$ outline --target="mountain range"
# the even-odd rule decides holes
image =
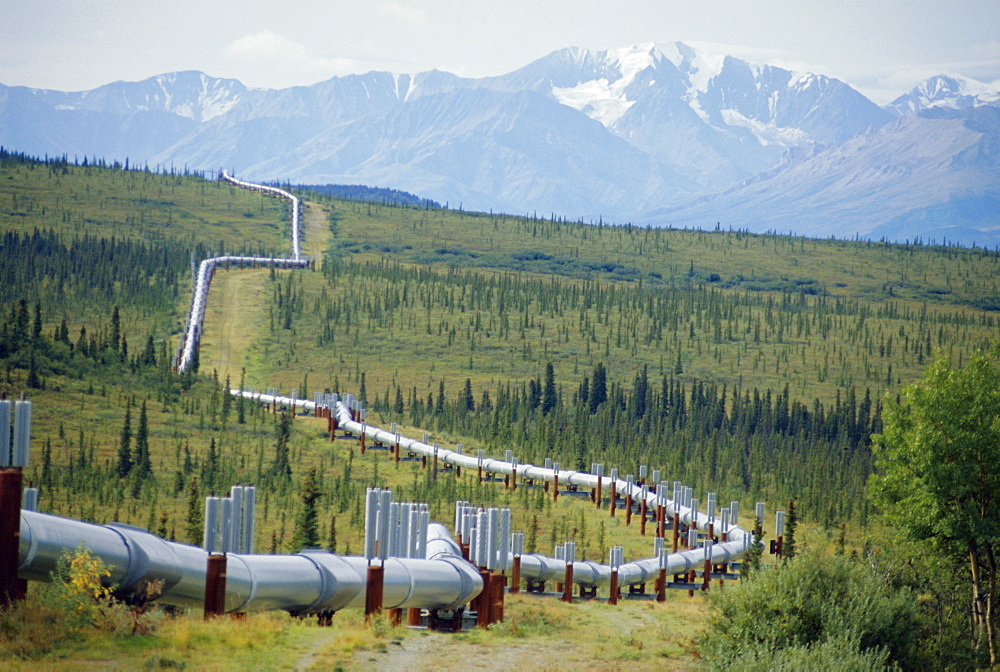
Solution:
[[[839,79],[758,64],[677,43],[598,51],[567,47],[502,76],[466,79],[439,70],[410,75],[374,71],[286,89],[256,89],[198,72],[167,73],[138,82],[117,82],[79,93],[0,85],[0,146],[36,155],[94,156],[138,164],[213,169],[224,167],[247,179],[316,184],[366,184],[404,190],[454,207],[655,225],[786,231],[813,236],[931,240],[997,246],[1000,240],[1000,90],[973,80],[942,75],[926,81],[882,108]]]

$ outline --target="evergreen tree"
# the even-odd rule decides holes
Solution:
[[[37,364],[35,354],[32,350],[29,356],[29,365],[26,384],[29,389],[41,389],[41,382],[38,375]]]
[[[242,425],[246,423],[245,408],[245,400],[242,394],[237,399],[237,423]],[[245,388],[245,367],[241,368],[240,389],[242,392]]]
[[[219,456],[216,447],[215,437],[211,438],[208,453],[202,464],[201,474],[202,482],[207,490],[212,491],[216,488],[220,473]]]
[[[187,543],[195,545],[200,545],[204,539],[203,506],[202,499],[200,495],[196,478],[192,478],[188,489],[187,508],[185,535],[185,539]]]
[[[763,541],[764,537],[763,523],[760,518],[755,518],[754,524],[752,532],[753,540],[749,548],[744,554],[741,573],[749,579],[760,571],[764,545]]]
[[[115,305],[112,312],[110,330],[108,347],[118,353],[121,336],[121,325],[120,320],[119,307]]]
[[[546,366],[542,397],[542,411],[543,415],[547,415],[555,409],[557,401],[557,396],[554,369],[552,363],[548,362]]]
[[[290,412],[285,412],[280,414],[276,424],[276,436],[275,455],[271,470],[271,475],[279,479],[284,480],[289,479],[292,473],[289,455],[289,445],[291,433],[292,420]]]
[[[471,412],[475,411],[475,402],[471,385],[471,378],[466,378],[459,404],[460,409],[464,412]]]
[[[785,532],[782,544],[782,556],[786,559],[793,559],[796,555],[797,548],[796,544],[797,516],[795,505],[793,500],[789,500],[786,515],[785,528]]]
[[[33,342],[37,343],[41,337],[42,333],[42,320],[41,313],[42,311],[40,302],[36,301],[34,309],[34,314],[31,338]]]
[[[134,464],[136,475],[140,480],[144,480],[152,475],[152,468],[149,450],[148,437],[148,425],[147,404],[144,399],[140,411],[139,422],[135,438],[135,457]]]
[[[317,502],[322,496],[317,479],[317,473],[315,468],[311,468],[306,473],[302,482],[301,503],[291,544],[292,551],[297,552],[307,548],[317,548],[319,544],[318,513]]]
[[[593,374],[593,379],[589,389],[588,399],[590,414],[595,414],[600,406],[607,401],[608,396],[607,389],[607,375],[605,367],[603,363],[599,362],[595,368]]]
[[[125,478],[129,476],[134,466],[131,449],[132,432],[131,429],[131,401],[129,398],[126,403],[125,417],[120,436],[117,458],[116,473],[121,478]]]

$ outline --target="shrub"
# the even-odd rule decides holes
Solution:
[[[915,666],[915,637],[919,624],[914,597],[906,590],[892,590],[863,563],[841,556],[822,557],[810,552],[784,564],[765,569],[735,586],[713,593],[709,628],[700,642],[700,652],[712,669],[866,669],[895,663],[909,669]]]

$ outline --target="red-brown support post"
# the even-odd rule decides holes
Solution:
[[[369,623],[382,611],[382,607],[384,590],[384,567],[380,565],[369,565],[367,569],[365,596],[365,620]]]
[[[492,604],[491,595],[491,586],[490,571],[481,568],[480,573],[483,587],[481,592],[474,601],[477,617],[476,625],[481,628],[485,628],[491,623],[490,618],[490,609]]]
[[[553,476],[553,490],[552,492],[553,502],[557,501],[559,493],[559,475],[556,471]]]
[[[21,586],[17,574],[20,540],[21,506],[23,479],[21,469],[2,469],[0,473],[0,606],[8,605],[21,598]],[[9,427],[2,427],[0,431],[9,431]]]
[[[672,544],[672,553],[678,553],[679,538],[680,518],[679,512],[675,511],[673,515]]]
[[[777,559],[782,559],[783,541],[783,535],[778,535],[776,540],[775,549],[775,554]]]
[[[626,496],[625,504],[626,508],[626,525],[630,527],[632,515],[632,499],[631,488]]]
[[[496,573],[491,574],[491,589],[490,624],[503,622],[504,618],[504,599],[507,577],[502,574]]]
[[[215,616],[222,616],[225,612],[225,598],[227,557],[223,554],[208,554],[207,559],[204,606],[203,618],[207,620]]]
[[[659,575],[657,581],[657,594],[656,601],[661,603],[666,601],[667,570],[664,568],[659,569]]]
[[[572,603],[573,597],[573,563],[566,563],[565,576],[563,584],[563,590],[562,601],[569,603]]]
[[[433,468],[432,479],[435,480],[437,479],[438,467],[438,453],[435,449],[433,456]]]
[[[513,556],[511,582],[509,592],[512,594],[518,594],[520,591],[521,558],[521,555]]]
[[[610,499],[610,517],[616,517],[617,499],[617,491],[616,487],[613,487],[611,492]]]
[[[364,431],[362,431],[359,436],[360,448],[360,454],[363,455],[366,453],[366,435]]]
[[[517,469],[516,465],[512,467],[511,481],[512,487],[511,486],[512,491],[516,491],[517,487]]]
[[[420,608],[407,608],[407,626],[419,626],[421,623],[421,618],[422,614]]]
[[[422,454],[421,459],[422,468],[426,469],[427,465],[427,456]]]
[[[394,458],[397,466],[400,461],[400,446],[397,440],[394,445]]]
[[[618,576],[618,569],[613,569],[611,573],[609,597],[608,603],[613,606],[618,604],[619,595]]]
[[[640,502],[640,536],[646,536],[647,512],[647,502],[644,497]]]
[[[658,504],[656,514],[656,537],[661,538],[665,538],[665,508],[662,504]]]
[[[391,608],[387,610],[387,615],[390,626],[395,627],[402,625],[402,608]]]
[[[708,591],[710,587],[712,566],[711,565],[711,560],[706,558],[704,562],[703,577],[703,584],[701,590],[704,591]]]
[[[595,495],[596,507],[598,510],[601,508],[602,500],[602,485],[603,477],[599,477],[597,481],[597,486]]]

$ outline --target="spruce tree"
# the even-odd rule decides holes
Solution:
[[[187,543],[197,545],[202,543],[204,534],[202,501],[200,495],[196,478],[192,478],[189,486],[187,502],[187,510],[185,536]]]
[[[794,558],[797,550],[796,545],[797,515],[793,499],[788,501],[788,509],[786,513],[785,532],[782,544],[782,557],[790,560]]]
[[[306,473],[302,483],[301,504],[296,521],[296,525],[291,544],[292,551],[297,552],[307,548],[315,548],[319,546],[319,535],[317,502],[322,496],[317,479],[317,473],[315,468],[311,468]]]
[[[148,427],[147,404],[144,399],[141,407],[138,427],[136,432],[135,451],[135,468],[136,474],[139,479],[146,479],[152,475],[152,466],[149,452],[148,437]]]
[[[605,367],[603,363],[598,363],[594,370],[593,376],[593,380],[590,386],[588,397],[590,414],[595,414],[600,406],[607,401],[607,375]]]
[[[291,417],[290,413],[287,412],[280,414],[276,428],[276,439],[275,456],[271,471],[272,476],[285,480],[290,478],[292,472],[289,457],[289,444],[291,433]]]
[[[121,431],[117,458],[116,473],[121,478],[125,478],[129,476],[133,468],[134,464],[132,457],[131,446],[132,433],[131,430],[131,400],[128,399],[126,405],[125,417]]]
[[[551,362],[547,362],[542,395],[542,411],[543,415],[547,415],[555,409],[557,401],[557,396],[554,373],[554,368]]]

